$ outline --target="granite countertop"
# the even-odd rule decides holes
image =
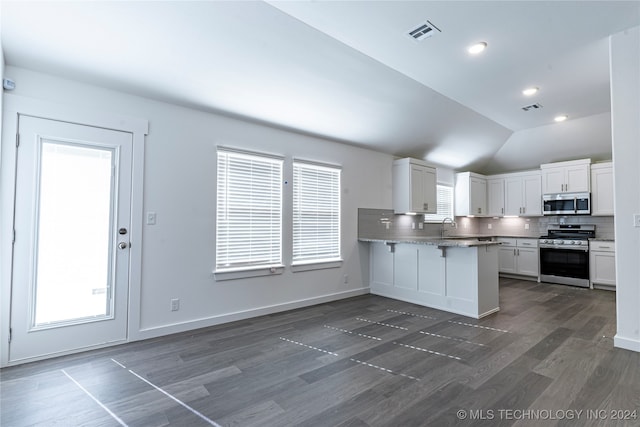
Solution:
[[[359,238],[358,241],[369,242],[396,243],[407,243],[433,245],[441,247],[461,247],[484,246],[501,244],[497,241],[485,240],[476,240],[480,239],[515,238],[538,239],[538,237],[528,236],[504,235],[498,235],[467,234],[463,235],[444,236],[444,238],[434,237],[406,237],[384,238]],[[614,242],[615,240],[611,238],[596,237],[588,240],[593,241]]]
[[[453,235],[445,236],[445,238],[453,239],[464,238],[505,238],[518,238],[537,239],[541,236],[537,235],[534,236],[530,235],[518,235],[512,234],[514,235],[504,234],[459,234],[457,235]]]
[[[446,238],[442,239],[437,237],[409,237],[405,238],[374,239],[370,238],[359,238],[359,241],[366,242],[374,242],[398,244],[399,243],[418,244],[431,245],[441,247],[472,247],[485,246],[498,245],[501,243],[494,241],[481,241],[469,238]]]

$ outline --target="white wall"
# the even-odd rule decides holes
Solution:
[[[555,123],[534,128],[515,131],[482,170],[482,173],[490,174],[519,171],[538,168],[540,164],[583,158],[590,158],[594,161],[607,160],[611,158],[611,112],[606,112],[590,116],[568,120],[562,123]]]
[[[9,66],[6,70],[16,82],[14,94],[69,106],[146,119],[149,123],[149,133],[146,139],[144,185],[144,210],[157,212],[157,225],[144,227],[140,307],[132,307],[132,315],[140,318],[141,331],[132,331],[132,339],[151,337],[200,327],[249,316],[368,292],[368,247],[357,242],[357,207],[388,208],[391,204],[391,156],[364,149],[272,128],[257,124],[159,102]],[[285,179],[290,170],[291,158],[295,157],[342,165],[343,209],[342,246],[344,261],[342,268],[293,273],[288,268],[283,275],[215,282],[212,273],[215,264],[216,148],[217,144],[282,155],[286,156]],[[290,260],[291,196],[285,187],[284,244],[285,263]],[[169,310],[171,298],[181,299],[181,309],[175,313]],[[7,276],[2,274],[3,288],[8,286]],[[348,283],[344,284],[344,275],[348,275]]]
[[[610,37],[611,59],[612,130],[615,192],[615,221],[617,292],[617,333],[615,339],[615,346],[640,351],[640,229],[633,226],[633,215],[640,214],[640,127],[640,26]]]

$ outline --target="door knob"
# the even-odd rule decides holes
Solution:
[[[127,244],[126,242],[120,242],[118,245],[119,248],[122,249],[126,249],[128,245]]]

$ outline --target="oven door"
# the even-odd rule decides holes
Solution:
[[[544,282],[557,283],[585,287],[589,287],[589,254],[588,249],[545,248],[540,247],[540,280]]]

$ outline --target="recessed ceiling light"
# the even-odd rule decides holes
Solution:
[[[471,46],[467,49],[470,54],[476,54],[480,53],[485,50],[487,46],[487,42],[480,42]]]
[[[539,91],[539,88],[537,87],[531,87],[527,88],[522,91],[523,95],[527,96],[531,96],[535,94]]]
[[[568,119],[568,116],[566,115],[559,115],[554,118],[554,120],[557,122],[562,122]]]

